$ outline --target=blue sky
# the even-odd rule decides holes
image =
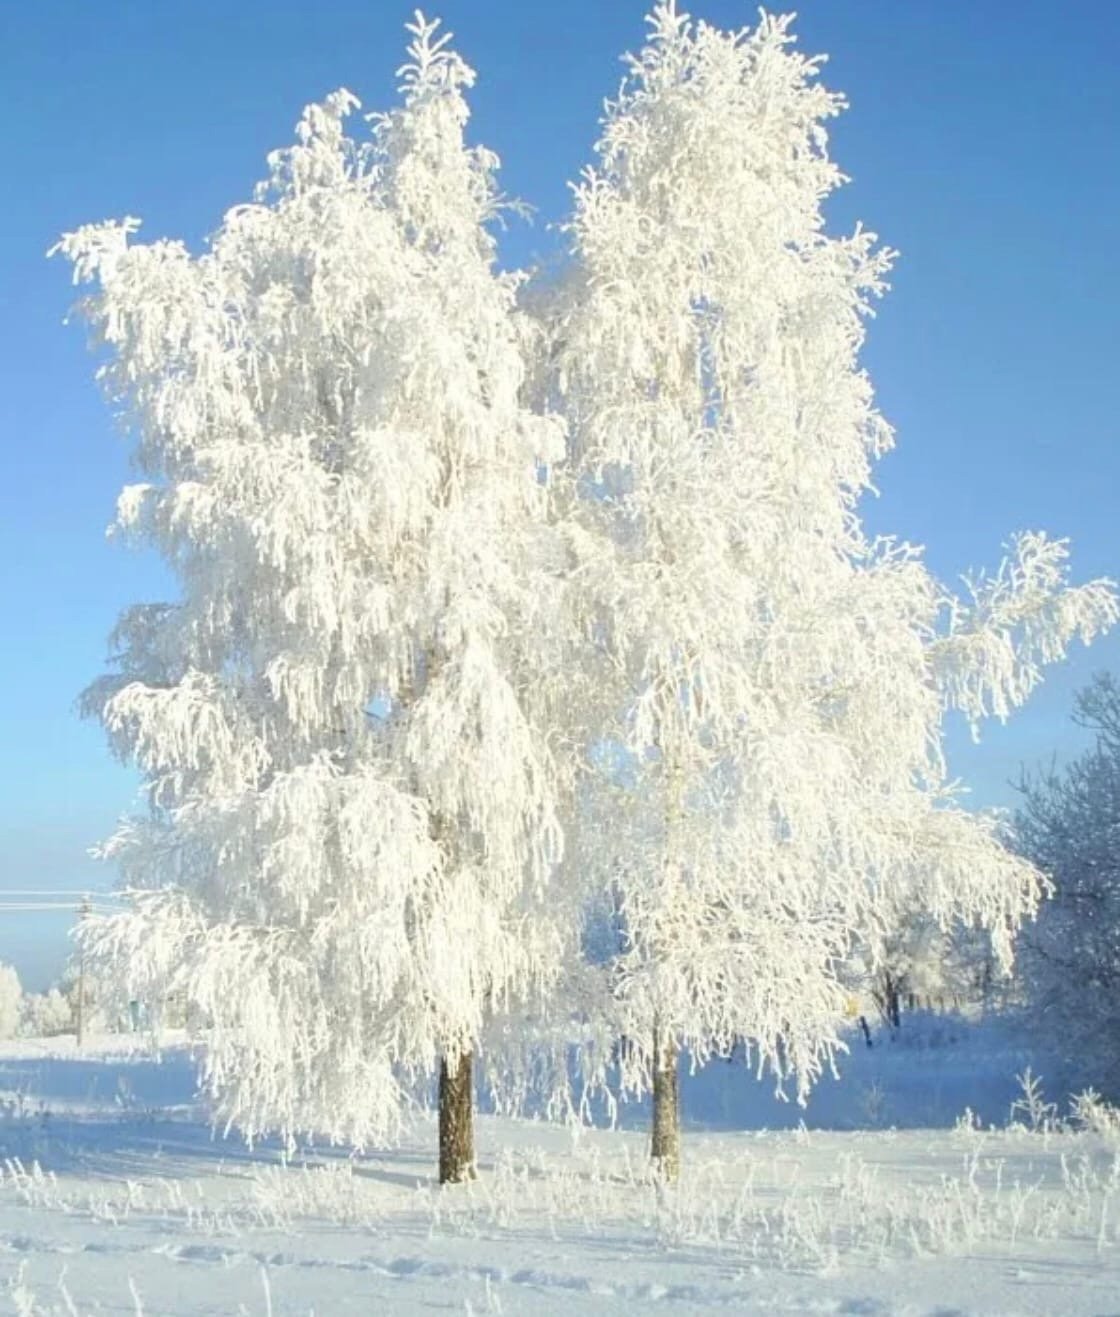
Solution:
[[[1076,576],[1120,575],[1120,481],[1115,356],[1120,337],[1120,250],[1114,238],[1120,203],[1120,7],[1086,0],[1060,8],[1034,0],[969,4],[918,0],[803,0],[797,27],[803,49],[831,54],[825,81],[848,94],[852,108],[833,129],[834,154],[853,181],[830,209],[836,228],[861,219],[902,253],[891,293],[872,326],[865,359],[899,443],[877,472],[882,496],[863,510],[870,528],[926,545],[929,564],[944,578],[998,559],[1002,540],[1015,529],[1039,527],[1072,538]],[[75,718],[74,697],[103,667],[106,636],[119,610],[131,601],[166,597],[170,587],[155,560],[104,542],[118,487],[129,478],[127,451],[97,393],[81,327],[61,325],[73,296],[65,266],[42,257],[61,230],[126,212],[143,217],[142,237],[177,236],[197,247],[230,205],[247,199],[268,150],[287,143],[302,104],[344,84],[372,111],[391,104],[410,6],[384,0],[237,0],[35,0],[0,13],[0,83],[6,99],[5,198],[0,214],[0,779],[0,889],[107,886],[113,878],[84,854],[131,802],[135,779],[107,755],[99,729]],[[518,225],[503,238],[503,261],[522,264],[555,251],[569,181],[588,159],[602,100],[617,88],[620,52],[642,43],[644,0],[568,0],[560,6],[514,0],[447,0],[439,10],[479,74],[472,134],[500,153],[504,188],[538,208],[534,225]],[[981,805],[1014,803],[1007,781],[1023,764],[1070,753],[1083,742],[1067,720],[1073,692],[1098,668],[1120,669],[1120,635],[1071,658],[1008,727],[990,726],[978,748],[955,726],[950,759]],[[61,963],[63,920],[0,915],[0,953],[35,983]],[[755,7],[734,0],[703,0],[692,12],[726,27],[752,21]]]

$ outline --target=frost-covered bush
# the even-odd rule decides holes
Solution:
[[[0,967],[0,1039],[9,1039],[15,1036],[19,1029],[21,1006],[23,994],[17,971],[11,966],[2,963]]]
[[[1090,1087],[1071,1097],[1069,1104],[1070,1110],[1070,1121],[1076,1127],[1114,1139],[1120,1140],[1120,1107],[1105,1102],[1101,1095]]]
[[[1035,1076],[1029,1066],[1016,1077],[1022,1095],[1011,1103],[1009,1113],[1009,1127],[1022,1126],[1033,1132],[1050,1132],[1059,1127],[1057,1104],[1046,1099],[1041,1076]]]

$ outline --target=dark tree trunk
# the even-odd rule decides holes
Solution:
[[[677,1045],[668,1037],[662,1037],[659,1032],[655,1036],[653,1062],[653,1097],[651,1143],[651,1157],[656,1177],[664,1182],[674,1182],[678,1179],[680,1167],[680,1113]]]
[[[473,1083],[472,1054],[466,1051],[451,1059],[445,1057],[441,1062],[439,1084],[439,1180],[440,1184],[459,1183],[475,1177],[474,1133],[473,1120]]]
[[[874,993],[875,998],[885,1021],[893,1030],[898,1030],[901,1022],[901,996],[899,983],[887,969],[881,972],[880,985]]]

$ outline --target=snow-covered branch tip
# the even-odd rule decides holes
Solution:
[[[426,19],[422,11],[415,10],[413,22],[404,25],[413,38],[406,49],[410,59],[396,70],[396,76],[401,79],[399,89],[408,100],[426,91],[473,86],[476,74],[458,54],[448,48],[454,34],[448,31],[436,36],[441,24],[440,18]]]
[[[1026,532],[1013,537],[1007,554],[994,575],[979,574],[964,578],[970,602],[947,595],[948,632],[929,647],[934,671],[947,706],[965,713],[975,738],[980,721],[992,715],[1004,721],[1013,709],[1023,704],[1041,679],[1041,668],[1061,660],[1075,636],[1086,644],[1115,624],[1120,614],[1115,583],[1104,577],[1079,586],[1068,585],[1069,541],[1050,538],[1043,532]]]
[[[128,249],[128,238],[140,228],[141,222],[137,217],[127,216],[120,220],[110,220],[85,225],[63,235],[46,253],[48,258],[61,254],[73,264],[72,280],[76,284],[89,282],[98,277],[103,279],[110,276],[116,264]]]

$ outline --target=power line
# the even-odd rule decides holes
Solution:
[[[47,911],[74,912],[83,909],[83,902],[6,902],[0,899],[0,912],[43,912]],[[121,907],[97,903],[91,903],[87,908],[93,912],[104,913],[118,913]]]
[[[2,888],[0,892],[0,900],[12,897],[51,898],[73,898],[77,900],[91,899],[102,900],[123,900],[117,893],[85,889],[12,889]]]

